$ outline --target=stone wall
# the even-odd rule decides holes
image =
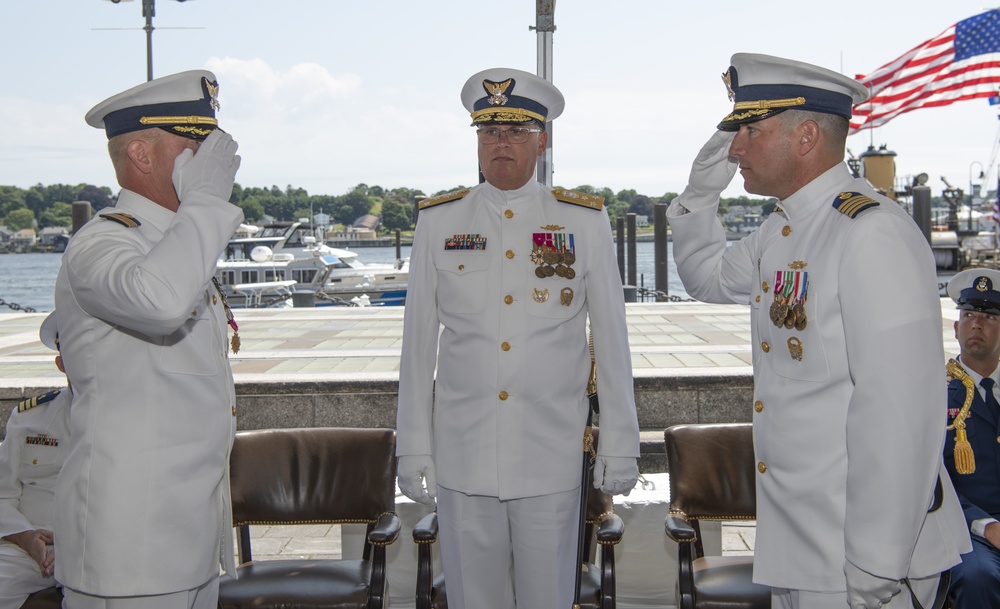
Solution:
[[[239,430],[328,426],[335,427],[394,427],[398,386],[395,381],[353,381],[349,382],[250,382],[237,384],[237,419]],[[706,376],[636,378],[634,382],[638,416],[642,437],[640,469],[645,472],[666,472],[662,430],[672,425],[684,423],[747,422],[751,420],[753,383],[751,375],[704,375]],[[18,390],[0,389],[0,416],[5,424],[7,416],[20,400],[53,389],[44,387],[29,387]]]

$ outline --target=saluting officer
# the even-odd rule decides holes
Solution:
[[[236,427],[235,393],[228,356],[230,322],[238,330],[222,292],[213,282],[216,261],[244,217],[240,208],[228,202],[240,160],[232,137],[217,128],[218,84],[212,72],[195,70],[156,79],[109,98],[91,109],[86,118],[89,125],[104,129],[121,191],[114,209],[103,211],[74,234],[65,252],[55,288],[56,311],[65,339],[63,353],[74,392],[70,454],[56,487],[55,537],[59,554],[55,577],[64,585],[65,608],[216,607],[221,559],[228,572],[235,573],[227,463]]]
[[[72,393],[68,386],[22,401],[10,415],[4,440],[0,445],[0,538],[0,609],[19,609],[30,594],[57,585],[53,576],[55,560],[52,529],[56,479],[65,460],[69,442],[69,419]],[[50,312],[40,327],[39,338],[44,345],[58,352],[59,343],[55,314]],[[56,355],[55,366],[65,373],[61,355]]]
[[[668,207],[678,271],[688,293],[702,301],[750,304],[754,375],[754,448],[757,461],[757,530],[753,580],[773,587],[774,607],[910,607],[910,586],[924,607],[935,595],[940,573],[949,569],[970,546],[955,494],[944,472],[940,450],[945,439],[940,408],[945,396],[940,369],[944,360],[941,314],[933,255],[912,219],[893,201],[875,192],[864,179],[854,179],[843,160],[852,106],[867,99],[867,90],[853,79],[816,66],[777,57],[739,53],[723,76],[734,106],[696,158],[687,187]],[[716,212],[721,194],[739,167],[748,193],[778,198],[778,206],[757,231],[729,246]]]
[[[1000,271],[977,268],[959,272],[948,284],[948,294],[957,304],[960,319],[955,322],[955,334],[961,349],[958,366],[949,361],[948,412],[949,429],[945,444],[944,459],[962,506],[972,539],[972,552],[962,556],[962,562],[952,570],[951,591],[958,609],[988,609],[1000,606],[1000,489],[1000,409],[997,402],[999,377],[998,362],[1000,355]]]
[[[588,314],[594,339],[601,404],[599,453],[594,484],[609,494],[627,493],[637,481],[638,434],[622,287],[617,268],[609,220],[602,198],[562,189],[551,190],[533,179],[537,160],[548,142],[543,125],[563,112],[564,97],[553,85],[531,73],[498,67],[471,76],[460,95],[476,129],[479,164],[486,183],[423,202],[415,235],[404,324],[397,421],[400,489],[409,497],[433,506],[436,494],[443,565],[450,607],[548,609],[572,604],[575,573],[582,440],[588,409],[586,388],[590,369],[587,332]]]

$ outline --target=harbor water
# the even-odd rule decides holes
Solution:
[[[40,254],[39,253],[0,255],[0,298],[5,303],[12,303],[20,307],[32,308],[40,312],[54,309],[53,290],[62,255],[54,253]],[[638,285],[651,289],[655,288],[654,267],[654,244],[650,242],[638,242],[636,246],[636,269]],[[395,247],[355,248],[362,263],[393,263],[396,259]],[[672,244],[668,244],[668,293],[672,296],[688,298],[676,273],[672,256]],[[410,246],[403,246],[401,252],[403,259],[410,255]],[[15,310],[8,305],[0,305],[0,314]]]

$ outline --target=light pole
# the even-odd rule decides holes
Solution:
[[[153,79],[152,40],[152,34],[154,29],[152,20],[155,15],[155,0],[142,0],[142,10],[145,23],[143,29],[146,33],[147,69],[147,82]],[[130,2],[133,0],[107,0],[117,5],[122,2]],[[192,28],[167,28],[170,29],[194,29]],[[188,0],[174,0],[178,2],[184,2]],[[101,30],[106,28],[97,28]]]
[[[537,31],[537,75],[551,83],[553,79],[552,73],[553,67],[552,55],[553,33],[556,28],[554,21],[554,15],[556,0],[536,0],[536,26],[529,26],[529,29]],[[553,145],[552,122],[548,121],[542,125],[548,133],[548,140],[545,151],[537,163],[537,180],[548,187],[552,187],[552,169]]]
[[[967,229],[971,232],[972,228],[972,222],[973,210],[981,211],[982,203],[981,193],[984,176],[984,166],[978,161],[973,161],[969,167],[969,194],[970,198],[969,205],[969,216],[967,225]],[[979,169],[978,176],[974,177],[974,173],[973,168],[978,165]],[[980,221],[977,217],[977,231]],[[974,181],[975,178],[978,182]]]

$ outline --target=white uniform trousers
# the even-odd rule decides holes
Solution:
[[[11,542],[0,542],[0,609],[19,609],[30,594],[57,585],[53,577],[43,577],[38,563],[18,546]]]
[[[449,607],[453,609],[550,609],[571,608],[576,572],[580,567],[576,562],[580,490],[502,501],[495,497],[467,495],[438,486],[437,502],[440,547]]]
[[[63,609],[218,609],[219,577],[217,576],[206,583],[195,589],[160,595],[128,597],[103,597],[90,595],[68,588],[63,589],[64,596]]]
[[[829,593],[773,588],[772,593],[772,609],[844,609],[848,607],[847,592],[835,592]],[[911,579],[910,584],[922,607],[930,609],[933,605],[939,582],[939,576],[934,576],[929,578]],[[909,589],[904,584],[900,593],[893,597],[889,603],[881,606],[885,609],[912,609],[913,605]],[[880,609],[877,607],[870,607],[866,609]]]

